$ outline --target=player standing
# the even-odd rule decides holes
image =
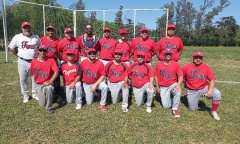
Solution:
[[[136,38],[132,41],[131,50],[131,52],[132,56],[134,52],[134,62],[135,62],[139,61],[137,59],[137,54],[139,51],[143,51],[145,53],[145,57],[144,62],[150,65],[151,66],[152,57],[154,56],[156,48],[156,44],[151,38],[150,39],[148,35],[149,29],[147,27],[143,27],[141,30],[141,32],[140,37]]]
[[[171,60],[173,53],[169,50],[165,50],[164,52],[165,60],[163,61],[159,61],[156,65],[154,73],[156,84],[156,89],[158,94],[159,92],[161,99],[161,103],[162,101],[163,108],[168,108],[172,107],[172,111],[175,117],[180,117],[180,115],[178,111],[179,104],[180,102],[181,92],[181,88],[180,86],[183,81],[183,76],[180,65],[176,62]]]
[[[196,51],[193,55],[193,61],[190,63],[184,66],[182,70],[185,83],[187,90],[187,94],[188,106],[191,111],[194,111],[198,109],[198,103],[200,96],[205,96],[212,99],[212,107],[211,114],[215,120],[220,120],[220,118],[216,112],[220,103],[221,98],[221,94],[219,90],[215,88],[215,78],[213,73],[211,69],[207,64],[203,63],[203,53],[200,51]]]
[[[82,74],[82,79],[84,91],[86,95],[86,103],[88,104],[92,104],[94,99],[94,92],[97,90],[95,89],[101,90],[101,94],[100,107],[102,111],[105,111],[106,109],[107,87],[108,88],[106,84],[104,83],[104,79],[105,77],[103,73],[104,67],[103,63],[100,60],[96,59],[96,50],[94,48],[88,49],[87,55],[88,53],[88,59],[83,60],[81,64]]]
[[[28,86],[28,80],[31,61],[38,56],[38,47],[39,47],[41,43],[40,39],[37,35],[33,34],[31,28],[31,24],[28,22],[23,22],[21,27],[22,33],[15,35],[11,41],[9,45],[9,48],[12,53],[18,57],[18,74],[19,72],[21,90],[23,97],[23,102],[26,103],[28,102],[29,96],[28,91],[29,93]],[[32,98],[34,98],[38,101],[38,97],[36,91],[36,87],[33,76],[31,75],[30,74],[32,81]],[[16,50],[17,47],[17,52]]]
[[[127,110],[128,104],[128,95],[129,91],[128,86],[128,68],[127,64],[123,63],[121,60],[122,55],[122,51],[120,49],[116,49],[114,52],[114,60],[111,61],[107,63],[106,67],[105,65],[104,75],[106,75],[107,76],[109,80],[108,82],[108,86],[111,92],[112,99],[112,103],[115,104],[120,101],[121,97],[120,90],[122,90],[122,108],[123,112],[128,112],[128,108]]]
[[[31,65],[30,72],[34,75],[34,79],[36,83],[38,96],[39,98],[39,105],[42,107],[46,106],[46,109],[49,114],[52,114],[54,111],[52,107],[53,95],[54,88],[53,83],[54,79],[55,80],[59,73],[59,70],[56,63],[53,58],[48,58],[46,55],[48,48],[48,47],[44,45],[39,46],[38,54],[39,52],[39,57],[32,60]]]
[[[130,65],[128,73],[129,77],[130,78],[131,78],[134,95],[135,95],[136,103],[139,107],[142,103],[143,104],[144,98],[144,94],[146,91],[147,95],[147,100],[146,104],[147,106],[146,111],[151,114],[152,110],[151,108],[153,99],[154,91],[153,81],[154,79],[152,69],[150,65],[145,63],[144,60],[146,53],[142,51],[138,51],[136,54],[137,58],[137,62],[135,62]]]
[[[181,38],[174,36],[174,34],[176,27],[174,24],[169,24],[167,27],[167,36],[159,40],[157,46],[156,54],[159,60],[159,61],[163,61],[165,57],[164,56],[164,50],[169,49],[173,52],[172,60],[177,61],[179,60],[182,53],[184,49],[183,43],[181,39]]]
[[[63,63],[62,64],[60,68],[61,69],[61,73],[63,76],[64,85],[64,89],[66,94],[67,102],[69,103],[73,103],[71,102],[75,101],[76,105],[76,109],[81,109],[82,105],[82,89],[80,80],[81,76],[81,69],[80,64],[79,64],[74,60],[75,54],[74,50],[68,49],[66,53],[69,60]],[[76,96],[76,100],[74,100],[74,96],[75,98]]]

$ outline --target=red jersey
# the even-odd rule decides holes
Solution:
[[[77,62],[79,61],[79,57],[80,47],[76,39],[77,38],[71,38],[73,39],[69,40],[65,38],[64,38],[61,40],[60,41],[58,45],[58,49],[61,54],[62,52],[62,59],[63,61],[67,61],[68,59],[66,53],[68,48],[69,49],[74,49],[75,53],[75,58],[73,59]]]
[[[122,56],[121,60],[124,61],[129,61],[130,60],[131,50],[131,42],[128,40],[124,42],[117,41],[115,45],[115,49],[120,49],[123,53],[122,52]]]
[[[134,53],[134,60],[136,63],[137,59],[136,55],[138,51],[144,51],[146,53],[145,57],[144,62],[148,62],[152,61],[152,55],[156,54],[155,53],[156,47],[156,43],[150,38],[146,39],[148,40],[143,40],[139,37],[137,38],[132,41],[131,50],[131,54]]]
[[[77,76],[81,76],[81,69],[80,64],[76,63],[78,62],[71,64],[73,65],[69,65],[68,62],[63,62],[65,63],[62,63],[60,68],[61,72],[62,76],[63,74],[63,79],[64,85],[68,85],[72,83],[73,81],[74,83],[74,81]]]
[[[215,80],[214,74],[209,66],[203,63],[201,65],[197,66],[196,66],[192,63],[188,63],[190,64],[185,65],[182,70],[183,72],[183,76],[186,81],[186,85],[188,89],[193,90],[198,90],[203,88],[207,86],[208,85],[208,81],[213,80]]]
[[[97,81],[100,77],[104,75],[103,72],[104,68],[104,64],[99,60],[97,60],[93,63],[88,59],[84,59],[86,60],[83,60],[81,64],[82,76],[82,82],[89,84],[93,84],[93,83],[97,82]]]
[[[149,65],[145,63],[141,64],[139,64],[136,62],[132,63],[129,67],[128,74],[130,78],[131,76],[132,84],[133,86],[139,88],[141,87],[150,81],[150,78],[153,77],[153,74],[151,66],[149,66]]]
[[[59,39],[55,38],[54,40],[51,40],[47,37],[49,36],[43,36],[45,37],[41,37],[41,40],[42,44],[46,45],[48,47],[48,51],[46,55],[47,57],[52,58],[58,58],[59,54],[58,51],[58,47]]]
[[[161,61],[156,64],[154,72],[154,77],[155,75],[158,79],[158,82],[159,86],[171,86],[172,84],[177,82],[178,81],[178,77],[183,76],[183,73],[182,73],[180,65],[176,62],[175,61],[171,61],[168,65],[164,64],[164,61]]]
[[[82,35],[77,38],[77,41],[81,48],[81,56],[87,57],[87,52],[89,48],[95,48],[96,51],[100,50],[96,47],[96,46],[98,39],[96,35],[89,36],[86,34],[84,34]]]
[[[112,55],[114,51],[113,51],[115,48],[116,39],[115,41],[113,38],[108,38],[108,39],[103,37],[102,39],[101,37],[100,41],[99,39],[96,45],[96,50],[97,48],[100,52],[100,58],[102,59],[111,60],[113,59],[113,55]]]
[[[181,39],[177,37],[169,38],[165,37],[161,39],[158,42],[157,47],[157,51],[159,51],[160,52],[159,57],[160,61],[164,60],[165,59],[164,54],[165,53],[163,53],[165,49],[170,49],[172,53],[173,51],[172,60],[177,61],[180,59],[179,51],[183,51],[184,49],[183,43]]]
[[[40,60],[39,62],[39,58],[36,58],[32,60],[30,68],[30,72],[34,75],[34,80],[36,84],[42,84],[47,81],[49,81],[52,77],[54,73],[55,72],[59,71],[59,70],[54,59],[50,58],[47,58],[47,60],[41,62]]]
[[[123,62],[118,65],[116,64],[112,61],[110,61],[110,63],[109,61],[105,67],[103,75],[104,74],[106,76],[108,76],[110,82],[115,83],[125,80],[123,79],[128,76],[128,68],[127,64],[123,63]]]

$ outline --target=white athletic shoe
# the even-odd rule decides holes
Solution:
[[[128,109],[126,108],[122,108],[123,112],[128,112]]]
[[[33,94],[32,97],[33,98],[37,100],[38,102],[39,100],[38,95],[37,94]]]
[[[28,101],[28,99],[24,99],[23,102],[23,103],[27,103]]]
[[[82,105],[81,104],[77,104],[76,108],[77,110],[81,109]]]
[[[211,114],[214,119],[219,121],[220,119],[220,118],[217,113],[216,111],[212,111]]]
[[[146,110],[146,112],[151,113],[152,111],[151,107],[147,107]]]

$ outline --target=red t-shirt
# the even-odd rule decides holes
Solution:
[[[215,80],[214,74],[209,66],[203,63],[201,65],[197,66],[196,66],[192,63],[188,63],[190,64],[185,65],[182,70],[183,72],[183,77],[184,77],[186,81],[186,85],[188,89],[194,90],[198,90],[203,88],[207,86],[208,85],[208,81],[213,80]]]
[[[154,72],[154,77],[155,75],[158,79],[158,82],[159,86],[171,86],[172,84],[177,82],[178,81],[178,77],[183,76],[183,73],[182,73],[180,65],[176,62],[175,61],[171,61],[169,65],[164,64],[164,61],[161,61],[156,64]]]
[[[139,88],[141,87],[150,81],[150,78],[153,77],[153,74],[151,66],[149,66],[149,65],[145,63],[141,64],[139,64],[136,62],[132,63],[129,67],[128,74],[129,77],[131,77],[132,83],[133,86]]]
[[[43,36],[45,37],[41,37],[41,40],[42,44],[46,45],[48,47],[48,51],[46,55],[47,57],[52,58],[58,58],[58,53],[59,55],[58,51],[58,47],[59,39],[55,38],[57,39],[52,40],[48,39],[48,36]]]
[[[123,63],[123,62],[118,65],[116,64],[112,61],[110,61],[110,63],[109,61],[105,67],[103,75],[104,74],[106,76],[108,76],[110,82],[115,83],[125,80],[123,79],[128,76],[128,68],[127,64]]]
[[[183,51],[184,49],[183,43],[181,39],[177,37],[174,37],[170,39],[170,38],[165,37],[159,40],[157,46],[157,50],[155,50],[160,52],[159,57],[159,58],[161,61],[165,59],[164,54],[165,53],[163,53],[165,49],[170,49],[172,53],[173,51],[172,60],[177,61],[180,59],[179,51]]]
[[[113,51],[115,48],[115,46],[116,40],[115,40],[112,38],[107,38],[109,39],[103,38],[102,38],[99,40],[98,41],[96,45],[96,49],[99,49],[100,51],[100,58],[103,59],[107,59],[112,60],[113,58]]]
[[[137,57],[136,55],[138,51],[144,51],[146,53],[145,57],[144,62],[148,62],[152,61],[152,55],[155,54],[156,47],[156,43],[150,38],[146,39],[148,40],[143,40],[139,37],[135,39],[132,42],[131,49],[131,53],[134,53],[134,59],[135,63],[137,61]]]
[[[54,73],[55,72],[59,71],[59,70],[55,61],[53,58],[46,58],[48,59],[42,62],[38,60],[40,59],[36,58],[32,60],[31,64],[30,71],[34,76],[34,80],[36,84],[42,84],[47,81],[49,81],[52,77]]]
[[[87,57],[87,52],[89,48],[95,48],[96,51],[100,51],[99,50],[96,46],[98,40],[97,36],[93,35],[91,36],[87,36],[85,33],[84,35],[86,36],[86,40],[93,40],[94,41],[93,44],[93,46],[92,47],[88,47],[83,41],[83,35],[79,36],[77,39],[77,41],[81,48],[81,56]],[[93,39],[94,39],[95,36],[95,42]]]
[[[60,68],[61,72],[62,76],[63,74],[63,79],[64,85],[68,85],[72,83],[73,81],[74,83],[74,81],[77,76],[81,76],[81,69],[80,64],[76,63],[78,62],[71,64],[73,65],[69,65],[68,62],[63,62],[65,63],[62,63]]]
[[[58,45],[58,50],[61,54],[62,52],[62,60],[67,61],[68,59],[66,53],[68,48],[69,49],[73,49],[75,52],[75,56],[74,60],[77,62],[79,61],[79,57],[80,47],[76,39],[77,38],[71,38],[73,39],[69,40],[65,38],[64,38],[61,40],[60,41]]]
[[[124,61],[129,61],[130,60],[131,48],[131,43],[129,40],[124,42],[117,41],[115,45],[116,45],[115,48],[116,49],[120,49],[123,53],[122,52],[122,56],[121,60]]]
[[[81,64],[82,74],[82,82],[89,84],[93,84],[93,83],[97,82],[98,79],[102,76],[104,76],[103,72],[104,70],[104,65],[101,61],[97,60],[93,63],[88,59],[84,59],[86,60],[83,60]]]

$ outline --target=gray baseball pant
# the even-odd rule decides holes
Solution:
[[[93,94],[91,91],[90,93],[91,86],[94,84],[89,84],[83,83],[83,87],[86,95],[85,99],[86,97],[86,103],[88,104],[92,104],[94,100],[94,91]],[[101,90],[101,98],[100,103],[101,105],[105,105],[106,104],[107,92],[107,88],[108,88],[106,84],[103,82],[101,82],[97,87],[98,90]]]
[[[52,107],[53,96],[54,86],[52,85],[45,86],[42,84],[36,84],[37,90],[39,101],[39,105],[42,107],[44,107],[45,105],[46,109],[51,109]]]
[[[187,94],[188,106],[191,111],[194,111],[198,109],[198,102],[200,98],[200,96],[202,96],[206,94],[208,90],[208,86],[205,87],[205,88],[198,90],[191,90],[187,89]],[[221,94],[219,90],[215,88],[213,89],[212,100],[221,100]]]
[[[145,85],[140,88],[134,87],[133,85],[133,90],[136,102],[136,103],[139,107],[142,103],[143,105],[143,99],[144,101],[143,96],[144,98],[144,93],[147,92],[147,101],[146,103],[147,107],[151,107],[152,105],[153,97],[154,93],[154,89],[150,89],[148,88],[149,84],[150,83],[146,83]]]
[[[82,91],[81,82],[77,82],[75,85],[75,88],[74,89],[70,89],[69,86],[70,85],[66,85],[65,84],[64,89],[66,95],[66,98],[68,103],[71,103],[75,101],[76,104],[78,104],[82,105]],[[76,97],[76,100],[73,99]]]
[[[117,83],[111,83],[109,80],[108,82],[108,86],[111,92],[112,102],[114,104],[115,104],[120,101],[121,97],[120,92],[121,89],[122,91],[122,108],[127,108],[128,106],[128,98],[129,90],[128,88],[124,88],[123,85],[124,81],[121,81]]]
[[[27,62],[23,60],[18,57],[18,71],[20,79],[20,85],[22,94],[24,97],[24,99],[28,99],[29,97],[28,81],[29,75],[30,75],[32,82],[32,95],[37,94],[36,88],[36,84],[35,84],[33,75],[31,74],[30,73],[30,69],[31,63]]]
[[[167,87],[161,86],[160,87],[160,93],[161,101],[164,109],[165,108],[170,108],[172,105],[172,110],[178,110],[179,105],[180,101],[181,92],[177,92],[176,93],[175,88],[177,84],[178,83],[173,83],[172,85]]]

